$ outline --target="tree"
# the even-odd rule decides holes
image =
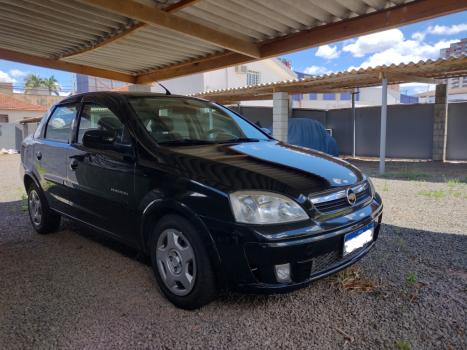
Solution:
[[[54,94],[58,96],[60,91],[60,87],[57,80],[53,75],[48,78],[42,78],[38,75],[34,74],[30,74],[26,76],[24,81],[26,93],[37,93],[41,90],[48,90],[48,94],[50,95]]]
[[[42,87],[43,79],[37,75],[33,74],[29,74],[24,78],[25,88],[28,89],[38,88]]]
[[[43,86],[47,88],[49,92],[49,95],[56,94],[54,95],[58,96],[60,91],[60,87],[56,78],[52,75],[51,77],[44,79],[43,80]]]

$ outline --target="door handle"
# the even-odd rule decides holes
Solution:
[[[71,170],[76,170],[76,167],[77,169],[79,163],[78,162],[76,159],[72,159],[69,165]]]
[[[40,160],[42,159],[42,154],[39,150],[37,153],[36,151],[36,157],[39,161]]]

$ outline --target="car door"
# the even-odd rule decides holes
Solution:
[[[131,243],[136,242],[134,222],[134,212],[131,208],[130,204],[133,193],[133,182],[135,163],[134,152],[131,139],[126,128],[117,116],[105,106],[93,103],[83,103],[74,136],[68,155],[68,185],[73,193],[72,198],[74,212],[73,216]],[[115,134],[115,141],[110,148],[103,150],[88,147],[83,144],[83,137],[86,131],[103,130]]]
[[[44,192],[50,206],[54,209],[66,214],[69,214],[69,200],[70,194],[65,184],[67,177],[67,160],[70,143],[71,132],[74,120],[77,114],[78,104],[71,104],[57,105],[52,112],[45,126],[43,134],[38,143],[34,144],[34,172],[40,182],[41,187]]]

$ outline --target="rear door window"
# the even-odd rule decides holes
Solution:
[[[56,107],[48,121],[45,134],[45,139],[56,141],[65,142],[69,142],[70,133],[77,111],[77,105],[65,105],[61,106]]]

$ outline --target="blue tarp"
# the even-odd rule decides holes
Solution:
[[[333,156],[338,156],[338,148],[335,139],[329,135],[324,126],[318,121],[306,118],[289,118],[288,135],[288,143],[313,149],[324,152]]]

